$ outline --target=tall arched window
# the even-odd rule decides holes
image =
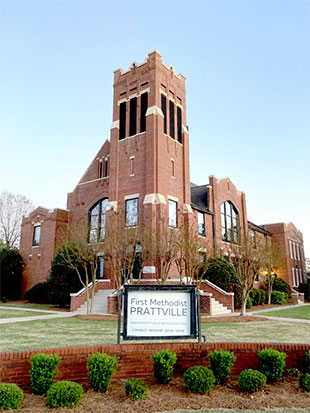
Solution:
[[[89,242],[91,243],[100,242],[104,240],[105,234],[106,210],[106,208],[108,203],[108,199],[106,198],[99,201],[90,209],[89,214],[89,224],[90,228],[89,237]]]
[[[232,203],[226,200],[221,206],[221,220],[222,236],[222,240],[227,242],[238,243],[239,239],[239,215],[236,209]]]

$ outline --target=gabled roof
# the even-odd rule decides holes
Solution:
[[[209,185],[194,186],[194,184],[191,184],[191,205],[193,208],[198,210],[202,212],[208,212],[208,207],[207,209],[208,204],[207,191],[207,186]]]

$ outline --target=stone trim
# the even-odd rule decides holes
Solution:
[[[111,127],[111,129],[119,129],[119,120],[115,120],[117,121],[113,121]]]
[[[166,205],[167,203],[165,198],[164,195],[160,194],[153,193],[151,194],[146,194],[144,199],[143,204],[162,204]]]
[[[146,116],[153,115],[160,115],[160,116],[164,117],[164,115],[160,107],[156,106],[152,106],[147,109]]]
[[[108,202],[106,209],[106,211],[115,211],[116,213],[117,209],[117,201],[112,201]]]

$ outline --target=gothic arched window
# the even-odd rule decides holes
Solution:
[[[106,212],[106,208],[108,203],[108,199],[104,198],[99,201],[90,209],[89,214],[89,224],[90,228],[89,237],[89,242],[91,243],[100,242],[104,240],[105,234]]]
[[[237,210],[233,204],[229,201],[225,201],[221,206],[221,222],[222,236],[222,240],[227,242],[238,243],[239,241],[239,215]]]

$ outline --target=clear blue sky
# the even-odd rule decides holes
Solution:
[[[187,77],[187,122],[190,132],[191,180],[198,184],[206,184],[211,173],[219,178],[229,176],[238,188],[246,193],[248,218],[258,224],[291,221],[304,233],[306,256],[310,257],[310,176],[309,167],[310,145],[310,0],[272,1],[145,0],[141,1],[67,0],[0,0],[0,138],[1,142],[0,189],[24,194],[36,204],[51,208],[66,206],[66,194],[72,190],[104,141],[109,135],[112,117],[113,70],[119,67],[127,69],[133,61],[143,62],[148,52],[157,49],[162,55],[165,63],[173,65],[177,73],[181,72]]]

